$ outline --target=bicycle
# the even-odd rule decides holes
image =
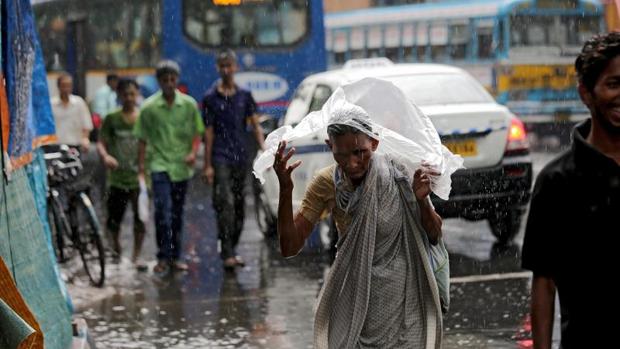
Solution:
[[[47,203],[48,219],[52,235],[54,249],[59,263],[64,263],[72,259],[76,250],[79,254],[85,271],[92,284],[97,287],[103,286],[105,278],[105,257],[103,244],[101,239],[100,224],[88,193],[89,184],[80,179],[79,175],[82,171],[82,164],[78,151],[65,145],[44,147],[44,156],[48,173],[48,184]]]

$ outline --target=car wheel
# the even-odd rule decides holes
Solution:
[[[510,244],[519,231],[524,211],[520,208],[515,208],[492,215],[488,219],[492,234],[497,238],[499,244],[506,245]]]

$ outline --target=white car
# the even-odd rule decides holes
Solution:
[[[463,156],[465,169],[455,172],[452,177],[452,190],[448,202],[432,196],[437,212],[443,217],[461,217],[472,220],[488,219],[493,233],[500,243],[506,244],[512,241],[520,226],[525,207],[529,199],[532,180],[532,169],[528,144],[523,123],[505,107],[498,104],[480,84],[464,70],[452,66],[431,64],[393,64],[389,61],[375,60],[367,67],[362,60],[345,65],[343,69],[330,71],[309,76],[299,86],[280,125],[295,125],[310,112],[319,110],[337,87],[367,77],[373,77],[390,81],[403,90],[432,121],[444,145],[453,152]],[[325,142],[328,135],[324,132],[295,141],[292,145],[297,149],[294,158],[304,161],[293,173],[294,188],[293,195],[294,210],[299,206],[307,185],[316,171],[335,162]],[[265,173],[264,193],[272,212],[277,212],[279,184],[272,169]]]

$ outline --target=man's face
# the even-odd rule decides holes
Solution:
[[[58,85],[59,93],[66,96],[72,93],[73,87],[73,82],[71,77],[66,76],[59,80]]]
[[[219,61],[217,65],[217,69],[223,81],[232,81],[233,78],[238,69],[237,63],[232,59],[224,59],[226,60]]]
[[[127,87],[122,91],[120,93],[119,97],[123,107],[128,108],[132,108],[136,105],[136,101],[138,96],[138,91],[135,86],[131,85],[127,85]]]
[[[117,79],[112,79],[108,81],[108,84],[113,91],[115,91],[117,88],[119,80]]]
[[[611,60],[599,77],[592,91],[588,91],[584,86],[580,85],[579,90],[582,99],[590,110],[592,115],[605,130],[612,134],[620,134],[620,55]]]
[[[352,134],[354,133],[345,133],[344,135],[332,137],[326,141],[332,152],[335,160],[344,172],[347,177],[353,181],[360,180],[364,178],[368,169],[373,152],[377,149],[378,141],[373,139],[362,133]]]
[[[165,96],[170,96],[174,95],[178,82],[178,74],[168,73],[163,75],[157,80],[162,91]]]

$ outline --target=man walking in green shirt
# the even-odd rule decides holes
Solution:
[[[134,219],[133,227],[134,233],[134,242],[132,260],[135,266],[141,271],[146,269],[144,263],[138,261],[145,233],[144,223],[139,219],[138,208],[139,183],[138,178],[138,139],[133,135],[132,131],[137,120],[139,111],[136,102],[139,92],[139,86],[134,80],[125,79],[118,81],[118,92],[122,105],[122,109],[112,112],[105,117],[101,130],[101,136],[97,146],[98,151],[105,165],[109,169],[107,178],[108,188],[107,208],[108,216],[106,226],[112,245],[116,260],[120,259],[121,251],[119,236],[122,220],[128,203],[131,202]]]
[[[193,167],[204,130],[204,126],[195,99],[176,90],[180,71],[178,63],[166,59],[157,65],[156,76],[161,90],[145,101],[134,129],[134,133],[139,140],[139,176],[144,177],[147,168],[145,157],[147,146],[149,153],[148,169],[151,174],[155,211],[155,221],[158,250],[157,256],[158,262],[154,269],[155,273],[167,273],[171,267],[177,270],[187,270],[187,264],[180,261],[183,221],[183,211],[188,181],[193,175]]]

